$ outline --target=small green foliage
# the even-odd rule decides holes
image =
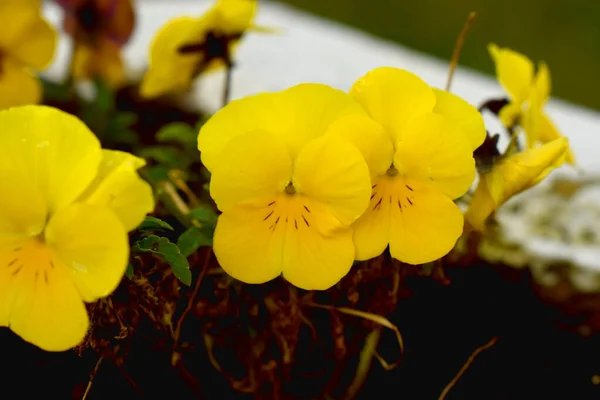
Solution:
[[[176,277],[185,285],[191,286],[192,276],[187,258],[182,254],[178,246],[170,241],[166,238],[155,235],[150,235],[136,242],[132,250],[135,253],[151,253],[161,258],[170,265]]]
[[[141,224],[138,229],[141,230],[155,231],[156,230],[169,230],[173,232],[174,228],[166,222],[158,218],[151,216],[146,216],[145,220]]]
[[[186,169],[190,163],[181,150],[174,147],[164,146],[151,146],[143,149],[138,153],[139,156],[146,159],[151,159],[168,168]]]
[[[44,100],[45,103],[52,102],[64,102],[68,101],[72,98],[73,94],[70,89],[70,85],[67,83],[59,83],[48,80],[40,76],[40,80],[42,85]]]
[[[179,238],[177,243],[181,250],[182,254],[188,257],[201,247],[210,247],[213,243],[213,238],[217,220],[217,214],[209,205],[203,205],[191,210],[187,216],[193,226],[187,229]]]
[[[157,132],[156,137],[157,141],[162,143],[169,142],[178,143],[186,147],[195,148],[197,141],[197,132],[188,124],[179,122],[175,122],[164,126]]]
[[[207,230],[200,227],[193,226],[185,231],[179,238],[176,245],[180,248],[182,254],[186,257],[188,257],[201,247],[208,247],[212,246],[212,235],[207,235]]]
[[[127,268],[125,272],[125,274],[128,279],[132,279],[134,271],[134,267],[132,263],[128,263]]]

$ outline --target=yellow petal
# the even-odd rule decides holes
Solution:
[[[1,0],[0,5],[0,22],[2,26],[2,34],[0,38],[0,47],[4,56],[9,56],[30,67],[37,69],[43,69],[49,64],[53,56],[57,39],[57,34],[50,24],[42,18],[40,11],[41,6],[39,0]]]
[[[295,161],[293,180],[293,184],[297,192],[322,205],[344,225],[350,225],[365,211],[371,194],[369,169],[361,153],[350,142],[331,136],[326,136],[314,140],[308,143],[300,153]]]
[[[50,220],[45,232],[45,240],[47,244],[53,251],[61,265],[65,269],[76,286],[82,299],[88,302],[95,301],[112,293],[120,282],[125,272],[129,256],[128,236],[123,226],[115,214],[106,208],[78,203],[63,209],[54,214]]]
[[[529,95],[534,76],[534,64],[525,56],[507,48],[500,48],[494,44],[489,44],[488,49],[495,64],[497,77],[500,83],[511,97],[514,103],[520,104],[526,100]]]
[[[451,251],[463,231],[463,215],[460,209],[445,195],[433,188],[415,181],[406,180],[401,184],[397,185],[394,192],[395,197],[391,199],[390,212],[391,216],[390,229],[390,254],[396,259],[406,263],[415,265],[430,262],[442,257]]]
[[[453,94],[443,90],[437,89],[433,89],[436,97],[436,103],[433,112],[437,114],[441,114],[458,127],[464,134],[470,142],[472,150],[477,149],[483,142],[486,136],[486,130],[483,118],[480,112],[473,106],[461,98]]]
[[[549,117],[543,112],[540,113],[539,140],[543,143],[547,143],[563,137],[558,130],[558,129]],[[566,162],[574,166],[576,163],[575,157],[571,149],[568,149],[566,156]]]
[[[298,196],[297,203],[290,206],[283,256],[283,277],[295,286],[307,290],[327,290],[341,280],[349,271],[353,264],[355,253],[351,228],[341,225],[338,220],[324,207],[319,204]]]
[[[356,250],[355,258],[361,261],[370,259],[378,256],[383,253],[389,244],[390,234],[391,213],[390,208],[392,204],[391,201],[396,198],[395,193],[399,188],[400,181],[386,175],[380,175],[374,182],[370,202],[366,210],[363,214],[352,226],[354,231],[353,238],[355,244]]]
[[[233,101],[213,115],[209,121],[201,128],[198,139],[198,147],[201,153],[203,163],[210,171],[220,157],[223,147],[235,136],[258,130],[263,130],[280,137],[287,145],[291,157],[295,158],[303,146],[311,139],[324,135],[331,124],[344,115],[360,113],[364,113],[361,107],[347,94],[342,91],[320,84],[307,83],[298,85],[277,93],[264,93]]]
[[[328,129],[326,135],[330,135],[347,140],[353,144],[362,154],[369,168],[372,179],[387,171],[393,160],[393,145],[388,135],[386,135],[381,126],[367,116],[362,114],[351,114],[335,121]]]
[[[522,112],[522,105],[519,103],[509,103],[500,110],[498,117],[505,127],[510,128],[514,127],[516,125],[525,124],[521,119],[523,115]]]
[[[178,48],[185,44],[196,43],[204,37],[205,27],[201,20],[188,17],[180,17],[170,21],[160,29],[152,41],[150,48],[149,61],[149,69],[145,74],[140,85],[140,95],[146,98],[153,98],[171,92],[185,91],[190,87],[202,58],[200,54],[179,54]]]
[[[535,78],[533,91],[535,91],[539,99],[541,105],[543,106],[550,97],[551,89],[551,81],[550,72],[548,67],[546,63],[542,62],[539,65],[537,73]]]
[[[434,187],[441,191],[452,199],[462,196],[472,184],[475,177],[475,163],[472,153],[472,147],[470,142],[459,128],[440,115],[436,114],[427,114],[419,118],[415,119],[413,124],[398,143],[394,160],[394,164],[399,171],[414,180],[418,180]]]
[[[0,326],[7,326],[23,339],[47,351],[65,351],[77,345],[83,340],[88,329],[89,323],[86,308],[68,272],[55,258],[51,251],[40,241],[32,239],[18,247],[0,251]]]
[[[292,162],[284,143],[281,139],[265,131],[254,131],[239,136],[229,142],[223,150],[217,164],[212,171],[210,186],[210,193],[219,208],[223,212],[240,203],[273,197],[284,191],[292,176]]]
[[[551,171],[562,163],[568,150],[568,142],[566,138],[559,138],[546,144],[516,154],[500,162],[488,173],[482,176],[473,197],[470,207],[465,216],[469,225],[478,230],[484,230],[486,220],[492,213],[513,196],[535,185],[548,175]]]
[[[121,221],[126,231],[130,231],[136,228],[144,219],[146,215],[154,210],[154,199],[151,186],[138,175],[137,170],[145,165],[145,161],[126,152],[107,150],[102,150],[103,157],[95,180],[81,197],[80,200],[86,203],[103,206],[112,210]]]
[[[399,140],[410,120],[422,114],[431,112],[434,108],[436,99],[432,90],[425,82],[415,75],[407,71],[389,67],[382,67],[371,71],[354,83],[350,93],[367,111],[370,116],[382,125],[394,143]]]
[[[17,170],[25,179],[20,185],[36,185],[48,203],[49,211],[52,212],[70,203],[80,195],[95,177],[102,154],[99,141],[83,122],[71,115],[53,108],[44,106],[24,106],[0,111],[0,124],[3,128],[3,133],[0,137],[0,170]],[[13,190],[23,190],[18,187]]]
[[[282,258],[286,228],[285,217],[286,209],[284,200],[277,202],[278,198],[274,198],[232,207],[227,210],[220,215],[215,229],[213,249],[221,267],[231,276],[246,283],[257,284],[269,281],[280,275],[282,271]]]
[[[218,0],[213,9],[209,13],[214,13],[214,15],[211,26],[213,30],[227,34],[235,34],[243,32],[248,29],[251,25],[257,10],[258,1],[254,0]]]
[[[48,215],[48,208],[44,198],[38,188],[34,185],[24,184],[27,180],[18,171],[12,170],[0,171],[0,191],[3,195],[0,198],[0,249],[4,243],[39,235],[43,231]]]
[[[5,59],[0,61],[0,109],[5,109],[11,107],[40,103],[42,99],[42,89],[39,80],[29,72],[19,66],[10,59]]]
[[[221,214],[218,221],[214,237],[214,250],[219,263],[226,272],[235,278],[247,283],[257,284],[266,282],[275,278],[283,272],[284,277],[292,284],[303,289],[327,289],[339,281],[351,268],[354,257],[354,248],[351,229],[343,226],[322,206],[301,195],[289,195],[283,194],[273,198],[233,207]]]

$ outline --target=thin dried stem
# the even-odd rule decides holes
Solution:
[[[452,57],[451,61],[445,90],[450,91],[451,86],[455,70],[458,64],[462,48],[467,34],[470,28],[476,17],[476,12],[471,12],[457,40]]]
[[[306,302],[305,305],[312,307],[336,311],[368,320],[376,323],[393,331],[396,335],[397,340],[402,354],[404,353],[404,344],[402,336],[398,328],[386,318],[380,315],[353,309],[342,307],[337,307],[310,302]],[[375,352],[374,356],[380,361],[383,368],[387,370],[391,370],[401,363],[401,356],[395,363],[389,364],[384,360]]]
[[[477,348],[468,359],[466,363],[462,367],[456,375],[444,389],[438,400],[444,400],[450,391],[470,366],[477,356],[482,352],[490,348],[497,343],[498,338],[497,336],[493,338],[488,342],[484,345]]]
[[[93,383],[93,381],[101,365],[104,358],[102,355],[98,360],[94,368],[91,372],[90,374],[90,378],[86,387],[86,389],[83,395],[82,400],[86,399],[89,393]]]
[[[377,353],[376,349],[379,343],[381,335],[381,327],[378,327],[370,332],[365,339],[364,345],[359,357],[359,362],[355,376],[349,387],[348,387],[344,396],[344,400],[349,400],[354,399],[366,380],[370,371],[373,357],[377,357]]]
[[[177,323],[174,335],[174,356],[172,360],[174,366],[175,361],[178,357],[175,356],[176,349],[181,333],[182,326],[185,319],[187,315],[191,310],[193,306],[196,297],[209,265],[212,255],[212,250],[213,249],[209,248],[206,253],[205,259],[196,282],[194,290],[190,298],[186,307]]]

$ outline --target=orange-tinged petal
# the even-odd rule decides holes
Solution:
[[[221,154],[218,164],[213,168],[210,185],[210,194],[222,212],[241,203],[274,197],[279,193],[283,193],[292,176],[292,161],[282,140],[266,131],[254,131],[240,136],[230,141]]]
[[[80,298],[88,302],[95,301],[112,293],[116,288],[124,275],[129,256],[128,236],[121,222],[113,212],[105,208],[81,203],[77,203],[59,211],[52,216],[45,231],[45,240],[48,247],[52,249],[61,268],[65,269],[73,283],[78,290]]]
[[[401,174],[437,188],[452,199],[460,197],[467,191],[474,181],[476,171],[471,143],[457,126],[441,115],[430,113],[414,120],[414,124],[407,131],[396,145],[397,149],[394,158],[394,164]]]
[[[0,137],[0,170],[17,170],[24,179],[23,185],[35,185],[48,203],[49,212],[53,212],[69,204],[81,195],[95,177],[102,155],[99,141],[83,122],[71,115],[57,109],[45,106],[24,106],[0,111],[0,124],[3,128],[3,133]]]
[[[309,198],[315,203],[319,203],[338,219],[342,225],[350,225],[363,213],[368,204],[371,191],[370,175],[367,164],[358,149],[348,142],[332,136],[326,136],[311,141],[302,150],[295,161],[293,177],[292,181],[296,191]]]
[[[46,351],[65,351],[79,344],[84,338],[89,326],[87,311],[77,289],[67,271],[58,261],[46,245],[34,238],[18,247],[0,250],[0,326],[6,326],[22,338]]]
[[[486,130],[483,118],[480,112],[472,105],[463,99],[453,94],[443,90],[437,89],[433,89],[436,99],[436,103],[433,112],[444,116],[452,123],[456,125],[469,141],[473,150],[477,149],[483,142],[486,136]]]
[[[381,67],[371,71],[354,83],[350,93],[367,111],[374,120],[380,123],[391,137],[392,142],[397,142],[401,137],[412,119],[421,115],[432,111],[435,105],[436,99],[432,90],[425,82],[415,75],[405,70],[389,67]]]

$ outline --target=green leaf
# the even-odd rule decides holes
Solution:
[[[69,85],[63,83],[59,83],[40,77],[40,80],[42,84],[43,94],[45,101],[68,101],[72,96]]]
[[[114,94],[110,88],[100,79],[95,79],[94,84],[96,91],[96,96],[93,102],[95,106],[99,112],[107,112],[115,108],[114,98]]]
[[[196,227],[195,226],[186,230],[179,238],[177,242],[177,246],[179,247],[182,254],[186,257],[188,257],[194,253],[198,248],[203,247],[208,247],[212,246],[212,235],[210,236],[207,235],[207,230],[202,228]]]
[[[190,286],[191,284],[192,276],[187,259],[181,252],[178,246],[170,241],[166,238],[154,235],[150,235],[141,240],[136,243],[135,248],[136,251],[144,253],[150,253],[160,257],[170,265],[176,277],[185,285]]]
[[[198,207],[191,210],[188,215],[189,217],[202,223],[203,224],[211,225],[215,225],[218,217],[214,209],[208,205],[202,205]]]
[[[140,157],[148,159],[152,159],[159,163],[172,167],[180,166],[185,164],[185,156],[177,149],[172,147],[160,146],[151,146],[143,149],[138,153]]]
[[[197,132],[189,125],[185,123],[179,122],[175,122],[164,126],[157,132],[156,137],[157,141],[162,142],[171,142],[180,143],[187,146],[191,146],[194,148],[196,147],[197,139]]]
[[[166,166],[158,165],[156,166],[146,166],[141,169],[140,173],[152,186],[156,187],[162,181],[169,180],[168,174],[169,170]]]
[[[212,116],[212,114],[210,114],[200,118],[196,124],[195,127],[196,132],[199,132],[200,130],[203,126]]]
[[[166,222],[158,218],[151,216],[146,216],[145,220],[141,224],[138,229],[141,230],[169,230],[173,232],[174,228]]]
[[[128,279],[132,279],[134,271],[134,267],[132,263],[128,263],[127,268],[125,274],[126,275]]]

